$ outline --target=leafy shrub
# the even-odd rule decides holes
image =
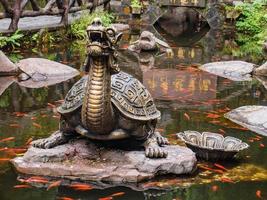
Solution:
[[[6,36],[0,35],[0,48],[8,47],[11,46],[13,48],[17,47],[15,46],[20,46],[20,41],[24,36],[18,29],[16,32],[9,36]]]
[[[264,1],[256,1],[251,4],[247,3],[240,5],[234,8],[241,12],[241,14],[236,23],[237,33],[237,37],[236,42],[240,47],[238,51],[233,51],[234,55],[239,56],[250,56],[252,59],[258,56],[262,56],[262,47],[263,43],[267,38],[267,9],[264,5]]]
[[[131,7],[137,8],[141,8],[142,6],[139,0],[131,0]]]

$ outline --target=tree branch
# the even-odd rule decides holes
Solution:
[[[5,11],[5,12],[10,13],[14,12],[13,11],[11,7],[9,5],[7,1],[8,0],[0,0],[0,1],[2,4]]]

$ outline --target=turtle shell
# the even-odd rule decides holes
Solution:
[[[125,116],[132,119],[145,121],[155,119],[160,117],[160,113],[157,109],[154,103],[151,95],[145,87],[135,78],[128,74],[124,72],[119,73],[111,76],[111,100],[114,106]],[[85,95],[85,90],[89,76],[85,76],[77,82],[74,85],[68,93],[63,104],[58,108],[58,112],[62,114],[66,114],[72,112],[76,110],[82,106],[83,99]]]

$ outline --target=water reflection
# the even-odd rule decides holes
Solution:
[[[167,39],[174,42],[179,45],[182,46],[190,46],[194,44],[200,40],[208,31],[209,27],[207,23],[204,18],[202,18],[200,14],[196,11],[192,9],[184,7],[184,8],[180,7],[178,8],[169,8],[168,12],[167,12],[159,18],[155,25],[157,31]],[[190,34],[190,37],[188,37],[188,34]]]
[[[55,86],[46,87],[35,89],[27,88],[19,85],[15,83],[11,84],[3,93],[0,98],[0,111],[19,112],[28,112],[37,109],[43,108],[47,106],[47,102],[53,102],[60,99],[64,99],[64,98],[71,86],[75,83],[76,79],[72,79],[62,83],[54,85]],[[3,79],[9,78],[7,77],[3,77]],[[0,80],[2,79],[1,77]]]

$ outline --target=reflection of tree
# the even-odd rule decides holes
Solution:
[[[5,108],[10,106],[10,98],[9,100],[10,92],[11,92],[9,88],[7,91],[6,89],[6,92],[1,96],[0,101],[0,108]]]

